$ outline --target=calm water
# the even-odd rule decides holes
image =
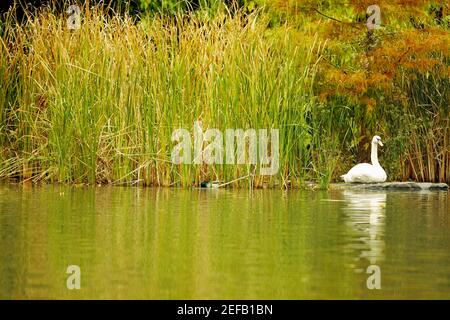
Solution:
[[[0,185],[0,299],[49,298],[82,298],[216,299],[381,298],[450,298],[450,198],[447,192],[371,192],[337,191],[333,192],[200,190],[150,189],[110,187],[67,187],[55,186],[33,187]],[[68,265],[79,265],[81,270],[81,290],[68,290],[66,285]],[[381,269],[381,290],[368,290],[366,268],[375,264]]]

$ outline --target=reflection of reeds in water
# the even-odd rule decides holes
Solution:
[[[385,221],[386,193],[382,192],[370,193],[347,191],[343,192],[346,202],[344,208],[346,215],[346,224],[352,231],[352,239],[350,246],[352,250],[360,251],[359,259],[367,259],[372,264],[376,264],[384,259],[383,249],[385,245],[384,241]]]

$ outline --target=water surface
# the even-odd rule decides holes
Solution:
[[[307,299],[450,298],[450,200],[448,192],[342,191],[316,192],[268,190],[193,190],[105,187],[30,186],[0,185],[0,299],[70,299],[302,299]],[[67,290],[68,265],[79,265],[81,272],[81,290]],[[379,266],[381,274],[381,290],[368,290],[366,269],[372,265]]]

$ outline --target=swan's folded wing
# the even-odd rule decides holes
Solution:
[[[373,177],[372,174],[373,170],[373,166],[371,164],[365,163],[360,163],[362,164],[358,164],[352,168],[350,170],[346,175],[347,180],[351,182],[367,182],[371,181]]]

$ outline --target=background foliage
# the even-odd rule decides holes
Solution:
[[[323,188],[357,162],[369,161],[369,143],[372,136],[379,133],[387,143],[380,156],[390,180],[450,181],[449,58],[449,7],[445,1],[380,0],[382,28],[371,32],[366,28],[367,8],[373,1],[289,1],[285,0],[267,1],[142,1],[108,3],[98,6],[92,1],[77,1],[83,12],[82,30],[69,33],[65,27],[66,17],[63,12],[69,2],[60,1],[41,6],[36,11],[18,6],[1,16],[0,76],[3,80],[0,92],[0,176],[9,179],[101,183],[143,183],[151,185],[197,185],[203,180],[230,181],[254,172],[254,168],[217,166],[175,167],[169,163],[171,146],[170,136],[173,129],[180,126],[191,128],[193,121],[203,119],[205,127],[230,128],[281,128],[281,169],[277,177],[240,180],[235,186],[249,184],[259,187],[268,185],[301,186],[308,180],[316,180]]]

